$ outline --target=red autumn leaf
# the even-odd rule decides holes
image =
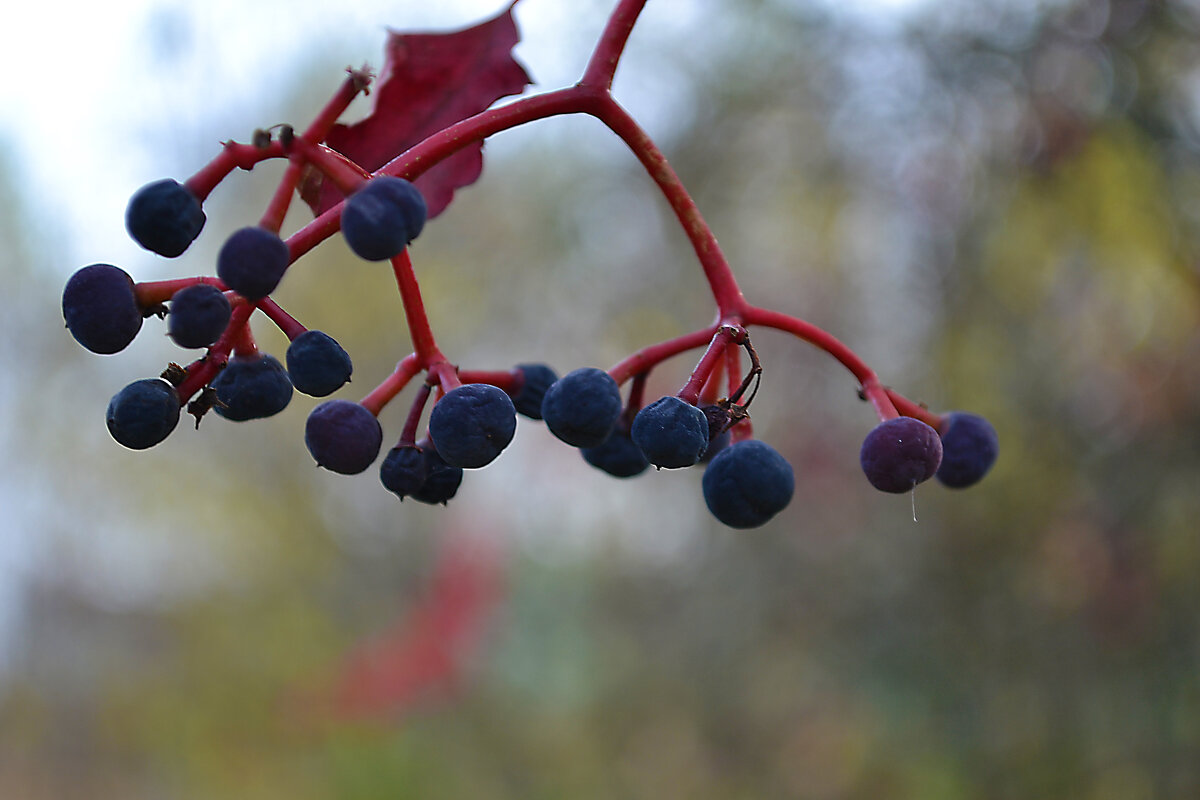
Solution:
[[[375,171],[407,149],[448,126],[487,109],[499,98],[521,93],[531,81],[526,71],[511,55],[520,38],[512,14],[515,0],[502,14],[475,26],[450,33],[389,33],[383,69],[374,96],[372,113],[355,125],[336,124],[324,143],[369,171]],[[448,206],[456,189],[473,183],[482,172],[482,141],[469,146],[430,169],[416,181],[428,205],[428,217],[433,218]],[[318,215],[342,200],[342,194],[316,170],[309,169],[300,186],[301,196]]]

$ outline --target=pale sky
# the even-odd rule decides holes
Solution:
[[[73,4],[68,14],[56,3],[27,3],[7,15],[10,35],[0,53],[0,71],[6,77],[0,89],[0,140],[15,153],[25,182],[42,190],[30,199],[49,205],[62,228],[53,236],[86,260],[85,251],[115,261],[138,252],[124,234],[121,215],[129,193],[173,165],[171,140],[182,131],[191,136],[211,136],[214,154],[221,138],[243,139],[271,113],[269,94],[273,86],[290,89],[287,72],[316,50],[337,63],[379,65],[385,27],[428,29],[456,28],[490,17],[504,7],[504,0],[447,0],[409,4],[395,0],[364,0],[332,6],[326,0],[181,2],[177,0],[113,0],[102,4]],[[556,88],[576,80],[587,57],[586,46],[567,49],[558,34],[573,13],[598,32],[610,3],[584,0],[522,0],[516,11],[523,38],[516,52],[543,89]],[[652,0],[644,13],[641,29],[663,31],[701,16],[715,0]],[[924,4],[927,0],[811,0],[811,4],[834,8],[865,22],[890,18]],[[204,127],[216,115],[236,122],[233,130]],[[74,268],[64,263],[64,277]],[[330,75],[334,87],[341,75]]]

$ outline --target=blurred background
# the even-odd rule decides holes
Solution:
[[[339,84],[346,65],[380,64],[385,28],[458,28],[496,14],[499,2],[185,3],[150,0],[69,12],[30,7],[30,29],[1,54],[0,265],[4,280],[0,489],[0,798],[1080,798],[1129,800],[1200,797],[1200,1],[1192,0],[856,0],[651,0],[618,73],[615,93],[657,140],[697,199],[751,300],[812,320],[848,343],[896,389],[935,408],[981,412],[999,429],[1002,455],[990,477],[965,492],[924,484],[911,499],[874,492],[858,470],[857,449],[874,420],[849,375],[825,354],[773,331],[754,334],[766,371],[753,409],[756,433],[792,461],[798,482],[793,504],[763,529],[725,530],[705,511],[697,470],[665,471],[622,482],[594,470],[530,419],[498,462],[468,476],[448,508],[397,502],[371,472],[349,478],[314,469],[301,439],[310,397],[265,422],[187,424],[151,452],[127,452],[109,438],[102,419],[109,396],[183,358],[152,318],[131,348],[110,358],[88,354],[65,333],[58,304],[65,278],[88,262],[116,262],[141,281],[207,273],[225,235],[259,216],[281,171],[273,163],[233,175],[211,195],[205,232],[186,256],[171,262],[136,248],[122,230],[127,196],[151,179],[190,176],[226,141],[283,121],[303,126]],[[550,119],[489,141],[484,176],[427,228],[412,254],[442,349],[464,367],[503,369],[520,362],[607,367],[641,346],[708,324],[713,306],[686,241],[631,155],[595,122]],[[410,348],[392,277],[332,240],[304,258],[275,296],[296,317],[337,337],[355,359],[354,383],[338,395],[359,400]],[[611,3],[521,0],[519,56],[543,91],[576,81]],[[676,391],[696,359],[692,353],[654,372],[649,396]],[[399,435],[411,389],[380,416],[388,439]],[[281,356],[287,340],[255,320],[260,347]],[[287,231],[307,221],[302,205],[288,217]]]

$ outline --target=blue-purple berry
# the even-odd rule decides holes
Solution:
[[[286,352],[287,369],[296,390],[313,397],[323,397],[333,393],[349,381],[353,370],[352,359],[334,338],[319,330],[308,330],[293,339]]]
[[[419,502],[432,505],[440,504],[444,505],[455,496],[463,478],[463,469],[449,464],[441,457],[433,443],[426,440],[418,443],[425,461],[426,475],[425,481],[419,490],[413,492],[411,496]]]
[[[410,182],[401,178],[383,175],[373,178],[346,199],[340,217],[341,230],[346,243],[359,257],[369,261],[387,260],[397,255],[422,232],[427,214],[426,203],[419,190]]]
[[[935,474],[942,460],[942,443],[936,431],[924,422],[911,417],[902,416],[880,422],[865,438],[860,450],[860,464],[870,483],[878,490],[891,493],[905,493]]]
[[[256,353],[248,356],[234,356],[210,383],[218,401],[214,408],[217,414],[232,421],[245,421],[273,416],[286,408],[293,395],[293,387],[286,371],[278,360],[269,354]]]
[[[591,465],[615,477],[622,478],[633,477],[645,471],[651,465],[642,450],[630,437],[629,430],[619,425],[606,440],[596,447],[581,449],[582,457]]]
[[[69,279],[62,294],[62,311],[68,329],[77,342],[92,352],[100,354],[111,354],[121,351],[131,343],[141,328],[144,316],[135,296],[133,279],[123,270],[110,264],[93,264],[77,270]]]
[[[944,485],[951,488],[966,488],[978,482],[989,472],[998,455],[998,436],[993,426],[982,416],[965,412],[952,412],[943,416],[939,432],[943,450],[942,461],[936,472],[937,479]]]
[[[421,491],[429,477],[429,463],[421,449],[414,445],[398,445],[389,451],[382,462],[380,470],[380,479],[385,488],[394,493],[402,500]]]
[[[178,346],[186,348],[205,348],[216,342],[225,330],[231,317],[232,307],[222,290],[207,284],[196,284],[180,290],[172,297],[167,318],[167,333]]]
[[[480,468],[493,461],[512,440],[516,429],[516,410],[507,393],[491,384],[464,384],[449,392],[437,402],[430,414],[429,423],[429,434],[442,458],[450,465],[467,469]]]
[[[134,240],[144,248],[167,257],[176,257],[182,254],[203,229],[206,219],[200,200],[190,189],[173,179],[163,179],[143,186],[132,196],[127,206],[125,216],[126,229]]]
[[[639,410],[631,425],[631,438],[641,449],[650,463],[660,468],[682,468],[696,464],[709,445],[709,429],[707,420],[704,412],[676,396],[665,396]]]
[[[602,444],[614,429],[622,410],[622,402],[619,388],[615,380],[604,370],[592,367],[585,367],[574,370],[553,383],[545,392],[541,409],[543,420],[554,435],[568,444],[582,448],[596,447]]]
[[[127,448],[138,450],[149,448],[165,440],[174,429],[179,421],[181,409],[180,398],[174,386],[160,378],[149,378],[136,381],[126,386],[111,399],[106,412],[106,421],[109,432],[116,441]]]
[[[751,528],[763,525],[788,505],[794,493],[794,474],[791,466],[774,448],[758,440],[745,440],[729,446],[717,453],[707,465],[702,480],[704,498],[711,513],[725,525],[735,528]]]
[[[541,408],[546,391],[558,378],[557,373],[546,364],[521,364],[516,367],[521,376],[520,386],[512,398],[516,412],[532,419],[541,420],[542,416]]]
[[[271,294],[279,284],[290,262],[289,246],[275,233],[259,226],[249,226],[235,231],[222,246],[217,257],[217,275],[227,286],[250,300],[259,300]]]
[[[382,429],[376,417],[363,405],[343,399],[334,399],[322,403],[312,410],[306,422],[305,433],[305,444],[319,467],[343,474],[356,474],[364,471],[373,463],[379,452],[382,444]]]

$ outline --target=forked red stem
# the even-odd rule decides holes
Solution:
[[[784,330],[829,352],[853,374],[881,420],[903,413],[933,423],[940,417],[882,386],[874,372],[849,348],[827,332],[797,317],[748,304],[712,231],[680,179],[651,138],[611,96],[613,76],[646,0],[618,0],[578,85],[526,98],[481,112],[432,135],[388,163],[375,173],[414,179],[449,156],[496,133],[534,121],[565,114],[585,114],[595,117],[626,143],[669,204],[696,253],[718,309],[718,324],[640,350],[609,370],[618,383],[646,374],[661,361],[693,348],[711,345],[679,395],[694,403],[721,356],[731,386],[740,379],[738,347],[721,335],[722,325],[739,330],[755,325]],[[362,179],[354,164],[318,145],[350,101],[370,81],[364,72],[353,72],[309,129],[288,148],[275,141],[264,147],[228,143],[211,163],[186,182],[202,198],[233,168],[249,169],[262,160],[287,156],[289,150],[347,185]],[[406,250],[392,261],[414,349],[392,376],[362,401],[377,412],[416,372],[425,371],[444,393],[460,385],[461,378],[437,346],[408,254]],[[340,229],[341,203],[327,210],[287,240],[293,262]],[[288,171],[263,221],[278,227],[298,177],[298,168]],[[486,376],[511,384],[510,372]],[[483,374],[462,376],[477,381]]]

